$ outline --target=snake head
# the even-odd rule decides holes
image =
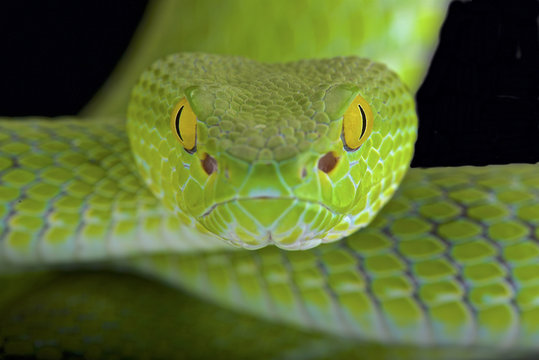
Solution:
[[[264,64],[243,58],[202,54],[177,54],[157,62],[143,74],[133,93],[128,112],[128,130],[135,159],[142,176],[154,194],[186,223],[213,234],[233,244],[252,249],[274,244],[284,249],[303,249],[339,239],[366,225],[391,196],[409,165],[415,140],[416,120],[412,97],[395,74],[382,65],[356,57],[304,61],[282,64]]]

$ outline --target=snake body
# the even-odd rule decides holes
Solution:
[[[234,56],[182,53],[161,59],[144,72],[133,91],[126,121],[123,117],[0,120],[0,269],[6,276],[0,302],[2,354],[52,358],[65,357],[110,358],[204,357],[207,336],[224,357],[311,358],[362,356],[366,358],[442,358],[520,355],[535,350],[539,334],[537,274],[539,206],[539,168],[534,164],[406,170],[411,159],[416,122],[411,95],[395,73],[378,63],[355,56],[268,64]],[[353,152],[348,146],[343,122],[350,104],[359,95],[373,111],[372,135]],[[20,271],[77,268],[135,273],[149,277],[250,315],[233,315],[187,299],[168,288],[126,275],[87,272],[82,274],[34,273],[19,275]],[[196,147],[176,138],[169,119],[178,104],[187,104],[196,117]],[[263,322],[253,327],[253,315],[293,326],[292,330]],[[337,163],[327,172],[317,163],[330,152]]]

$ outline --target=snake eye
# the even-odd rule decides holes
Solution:
[[[360,147],[367,139],[371,134],[373,123],[373,114],[371,108],[364,98],[358,95],[354,100],[346,111],[343,117],[343,124],[342,137],[344,145],[345,151],[354,151],[360,148]]]
[[[186,98],[184,98],[176,104],[170,118],[170,126],[177,139],[182,145],[187,152],[192,153],[196,152],[196,135],[197,119]]]

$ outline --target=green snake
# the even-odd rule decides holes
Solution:
[[[186,34],[184,27],[196,29],[200,23],[186,18],[176,25],[173,15],[205,13],[212,3],[162,2],[150,8],[149,19],[127,61],[86,111],[87,119],[0,119],[0,270],[3,274],[0,301],[0,356],[34,356],[38,358],[328,358],[473,358],[519,356],[536,350],[539,333],[538,237],[539,233],[539,168],[535,165],[515,164],[502,166],[410,169],[417,124],[412,94],[396,74],[381,63],[355,56],[297,60],[304,56],[342,55],[359,48],[369,53],[369,37],[339,48],[339,33],[359,10],[367,24],[374,21],[365,12],[380,10],[380,4],[343,2],[331,9],[319,1],[309,15],[317,21],[303,23],[300,15],[291,15],[306,33],[322,38],[311,54],[282,38],[266,43],[215,39],[222,26]],[[184,52],[162,57],[147,68],[146,62],[171,49],[152,42],[165,29],[176,33],[166,43],[189,37],[180,49],[249,55],[266,63],[239,56]],[[224,18],[245,20],[231,25],[231,34],[243,34],[253,23],[236,13],[254,14],[254,2],[230,2],[216,13]],[[269,5],[258,26],[276,21],[277,5]],[[125,118],[118,115],[126,103],[125,87],[137,77]],[[416,86],[419,69],[400,71],[411,86]],[[180,288],[232,311],[186,297],[175,288]],[[306,5],[280,3],[292,14]],[[342,23],[331,28],[327,20],[340,15]],[[390,3],[386,6],[410,8],[418,4]],[[285,52],[269,51],[281,41]],[[313,36],[296,34],[300,44]],[[436,14],[433,4],[423,3],[425,9]],[[439,24],[440,18],[432,17],[430,27]],[[147,70],[133,74],[142,64]]]

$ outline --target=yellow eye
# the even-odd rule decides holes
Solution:
[[[171,114],[170,121],[170,125],[173,132],[178,140],[188,152],[192,153],[196,151],[196,135],[197,119],[195,114],[189,104],[186,98],[183,98],[174,108]]]
[[[371,134],[373,123],[373,114],[369,105],[365,100],[365,99],[358,95],[346,111],[343,117],[343,138],[345,149],[348,151],[355,151],[364,143]]]

